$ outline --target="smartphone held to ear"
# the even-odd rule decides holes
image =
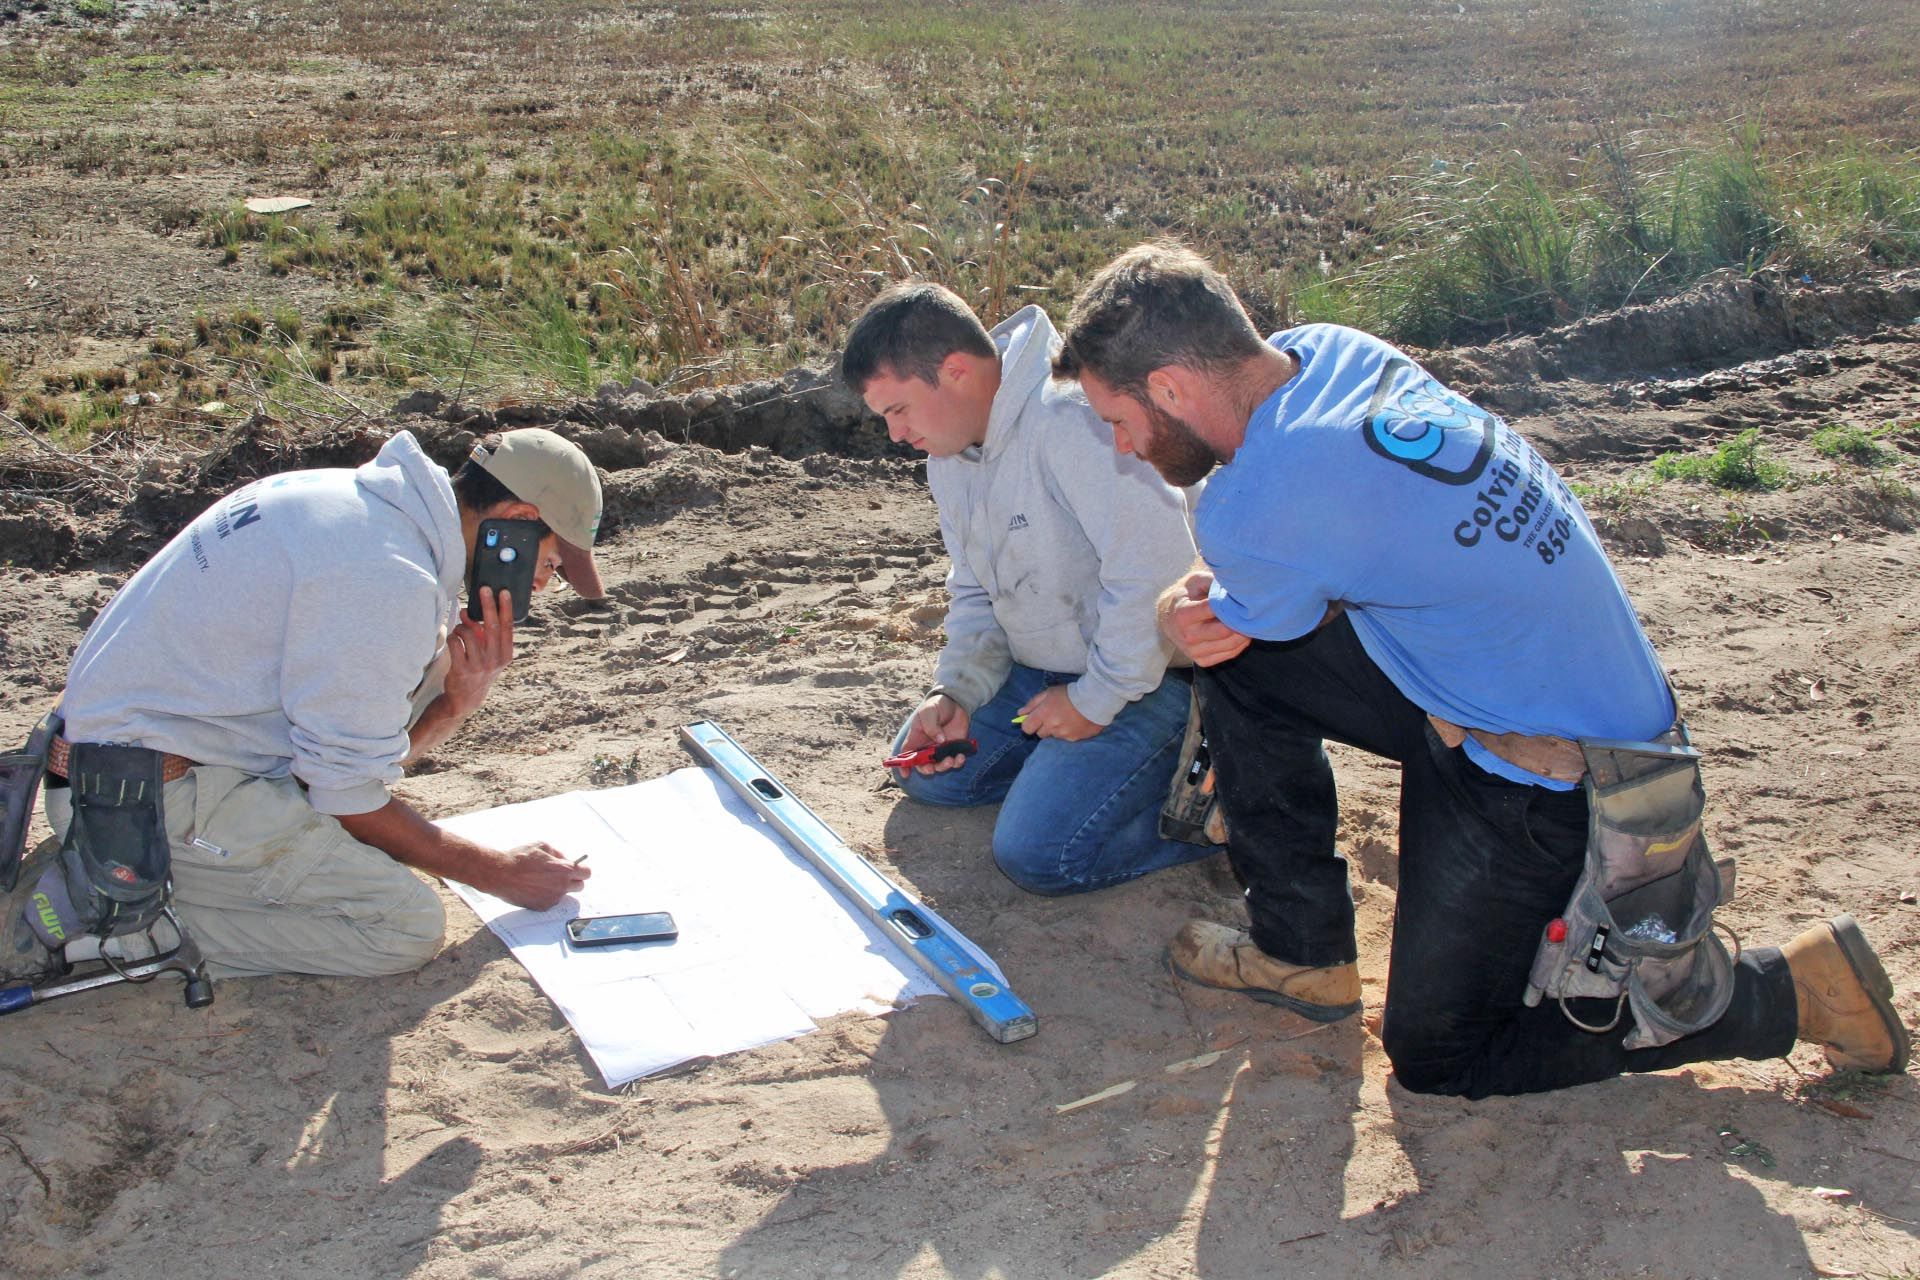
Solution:
[[[515,519],[487,519],[480,522],[470,560],[466,614],[470,620],[479,621],[483,618],[478,591],[483,587],[506,593],[511,597],[512,619],[515,623],[523,622],[528,615],[539,556],[541,525],[538,521]]]
[[[567,923],[567,934],[575,947],[603,946],[630,943],[670,941],[678,937],[677,925],[668,911],[596,917],[577,917]]]

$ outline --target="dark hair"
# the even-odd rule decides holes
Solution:
[[[908,282],[887,288],[869,304],[850,330],[841,361],[841,378],[859,395],[876,375],[913,376],[937,385],[939,365],[956,351],[996,360],[999,354],[986,328],[961,298],[941,285],[924,282]]]
[[[1089,371],[1116,391],[1144,399],[1147,375],[1171,364],[1208,372],[1226,371],[1261,353],[1263,342],[1227,280],[1205,258],[1173,240],[1163,240],[1130,249],[1099,272],[1073,303],[1052,369],[1056,378],[1075,379]]]
[[[470,455],[452,475],[451,482],[458,505],[464,510],[475,513],[482,513],[502,503],[517,502],[523,500]],[[500,445],[499,433],[491,433],[479,442],[478,448],[490,454]],[[543,540],[552,529],[541,519],[540,536]]]

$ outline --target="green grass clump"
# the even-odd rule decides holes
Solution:
[[[29,394],[22,397],[13,407],[13,415],[27,428],[49,433],[64,429],[67,421],[67,409],[58,401],[38,394]]]
[[[1883,154],[1854,144],[1808,169],[1797,197],[1786,214],[1789,232],[1805,264],[1813,270],[1842,271],[1863,266],[1905,266],[1920,262],[1920,184],[1906,166]]]
[[[1660,480],[1678,479],[1704,483],[1723,489],[1748,490],[1777,490],[1791,482],[1791,473],[1784,465],[1767,457],[1764,453],[1758,428],[1750,428],[1722,444],[1708,457],[1668,452],[1658,455],[1653,462],[1653,474]]]
[[[1652,482],[1644,477],[1630,476],[1623,479],[1596,484],[1578,481],[1570,481],[1567,485],[1588,512],[1604,512],[1620,515],[1628,515],[1642,509],[1652,490]]]
[[[275,275],[288,275],[293,268],[302,266],[327,271],[344,266],[351,267],[358,261],[356,246],[343,246],[329,226],[302,210],[283,215],[264,215],[251,212],[238,200],[223,208],[190,213],[174,212],[170,219],[177,225],[200,225],[202,244],[221,250],[223,264],[239,262],[245,245],[259,243],[262,263]]]
[[[1770,266],[1796,274],[1920,264],[1920,158],[1854,147],[1822,159],[1770,159],[1756,130],[1746,129],[1715,150],[1643,149],[1641,139],[1602,136],[1565,176],[1549,180],[1533,162],[1519,154],[1455,166],[1439,160],[1398,182],[1377,230],[1385,252],[1355,271],[1340,314],[1313,317],[1346,319],[1405,342],[1432,346],[1542,328],[1603,310],[1676,292],[1713,273],[1729,269],[1745,274]]]
[[[1878,432],[1856,426],[1836,424],[1817,429],[1808,439],[1816,453],[1824,457],[1870,467],[1882,465],[1890,459],[1890,453],[1879,444]]]
[[[1877,427],[1867,428],[1855,425],[1835,424],[1815,430],[1808,440],[1818,455],[1838,461],[1843,461],[1870,468],[1885,466],[1896,460],[1899,448],[1920,437],[1920,422],[1889,421]]]

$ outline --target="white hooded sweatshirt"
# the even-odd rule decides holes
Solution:
[[[306,784],[315,810],[339,816],[382,808],[408,749],[411,698],[442,641],[460,593],[466,563],[457,504],[447,474],[403,431],[364,467],[287,473],[255,481],[212,505],[134,575],[93,623],[74,656],[63,701],[69,741],[130,743],[273,778],[292,774]]]
[[[971,713],[994,695],[1014,664],[1080,677],[1066,687],[1078,713],[1103,726],[1162,681],[1171,651],[1158,631],[1154,607],[1159,592],[1185,575],[1196,559],[1186,495],[1167,484],[1149,464],[1116,450],[1111,429],[1092,410],[1076,386],[1050,377],[1057,332],[1042,309],[1029,305],[991,331],[1001,355],[1001,377],[984,442],[951,457],[928,459],[928,476],[951,566],[947,581],[951,602],[934,681]]]

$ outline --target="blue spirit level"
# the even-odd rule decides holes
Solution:
[[[682,727],[681,742],[691,755],[723,776],[748,804],[878,927],[890,936],[999,1043],[1013,1043],[1037,1033],[1036,1015],[998,978],[985,954],[933,911],[898,888],[838,836],[715,723],[704,721]]]

